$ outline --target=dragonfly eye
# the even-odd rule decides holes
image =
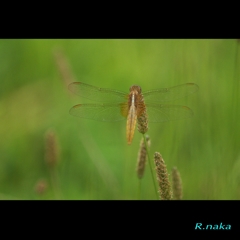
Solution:
[[[141,93],[141,91],[142,91],[140,86],[136,86],[138,87],[138,92]]]
[[[130,92],[135,90],[136,91],[139,93],[141,93],[141,87],[136,85],[132,85],[134,86],[131,86],[129,90]]]

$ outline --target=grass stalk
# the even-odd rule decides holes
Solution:
[[[147,143],[145,134],[143,134],[143,137],[145,145],[148,158],[148,160],[150,168],[151,173],[154,186],[155,193],[158,200],[158,196],[156,184],[152,168],[151,160],[149,152],[148,145]]]

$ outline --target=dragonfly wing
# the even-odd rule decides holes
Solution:
[[[143,92],[144,99],[146,103],[150,102],[157,103],[174,100],[184,97],[197,91],[199,86],[193,83],[187,83],[185,84],[179,85],[174,87],[158,89],[145,92],[144,94]]]
[[[101,104],[103,105],[97,104],[80,104],[73,106],[70,110],[70,114],[77,117],[95,120],[98,121],[119,121],[125,119],[121,110],[123,105],[121,104]]]
[[[147,106],[147,113],[149,122],[160,122],[177,120],[192,117],[193,115],[193,111],[189,108],[185,106],[173,105],[154,104],[150,104],[148,105]]]
[[[114,103],[120,103],[124,101],[126,101],[127,95],[128,94],[115,90],[108,89],[95,87],[84,83],[78,82],[74,82],[68,85],[69,90],[76,94],[80,96],[94,101]]]

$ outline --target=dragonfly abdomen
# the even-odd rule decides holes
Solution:
[[[133,86],[132,89],[131,93],[129,95],[128,104],[129,108],[128,109],[127,126],[126,131],[127,129],[127,139],[129,145],[132,141],[135,129],[137,119],[138,119],[138,123],[147,122],[146,108],[143,97],[138,86]],[[143,130],[140,132],[145,133],[147,130],[147,127],[144,128],[146,131]],[[143,129],[141,128],[137,127],[140,129]]]
[[[126,130],[127,136],[127,140],[128,144],[131,144],[133,137],[135,129],[137,117],[136,109],[134,105],[135,104],[132,104],[129,109],[127,120],[127,126]]]

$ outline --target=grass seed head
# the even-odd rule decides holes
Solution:
[[[159,186],[159,191],[161,200],[170,200],[172,199],[172,195],[171,186],[169,180],[169,175],[164,161],[160,153],[156,152],[155,151],[154,158],[154,163],[155,161],[157,179]]]
[[[137,168],[137,175],[140,180],[142,178],[144,174],[145,166],[147,158],[147,153],[145,145],[143,138],[140,143],[139,154],[138,152]],[[146,140],[148,145],[149,148],[150,146],[150,140],[149,136],[146,136]]]
[[[172,183],[173,195],[173,199],[177,200],[181,200],[182,198],[182,182],[180,174],[176,167],[175,166],[172,170]]]

